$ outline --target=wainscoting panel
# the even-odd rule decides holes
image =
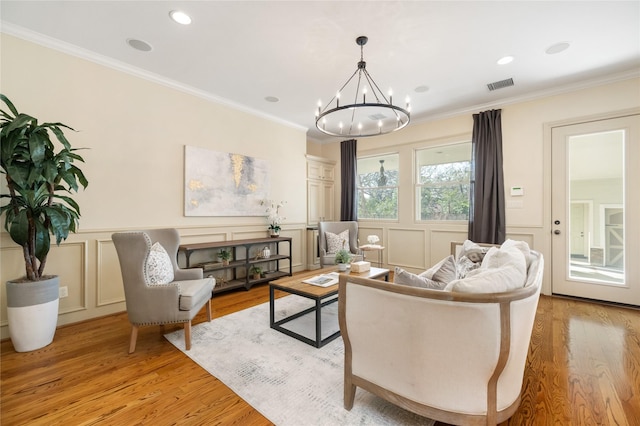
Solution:
[[[525,241],[529,246],[532,250],[535,247],[534,242],[535,236],[533,233],[527,232],[507,232],[507,239],[518,240]]]
[[[387,247],[384,245],[386,244],[384,236],[384,227],[359,227],[359,244],[364,245],[369,244],[367,237],[371,235],[377,235],[380,240],[377,244]]]
[[[421,229],[387,228],[388,240],[385,246],[385,249],[389,265],[399,266],[405,268],[427,269],[426,260],[426,231]]]
[[[111,239],[97,239],[97,268],[96,291],[96,306],[103,306],[125,302],[125,298],[121,272],[116,250],[114,245]]]
[[[61,315],[88,309],[88,241],[74,239],[73,242],[62,243],[59,247],[54,244],[51,248],[47,261],[47,267],[44,272],[49,272],[60,276],[60,287],[66,286],[68,289],[68,297],[61,298],[59,302],[59,314]]]
[[[430,238],[430,260],[429,264],[432,265],[451,254],[451,242],[464,242],[467,238],[468,234],[467,230],[435,229],[431,231]]]

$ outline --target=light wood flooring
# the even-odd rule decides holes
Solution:
[[[127,355],[130,327],[125,313],[58,328],[53,344],[40,350],[28,353],[15,353],[9,340],[1,342],[1,385],[0,422],[1,426],[20,425],[66,425],[270,425],[269,421],[220,382],[167,342],[160,327],[141,327],[136,352]],[[541,296],[524,379],[522,403],[518,411],[505,425],[640,425],[640,311],[632,309],[553,297]],[[249,290],[215,295],[212,304],[215,318],[268,301],[268,285],[261,285]],[[194,323],[205,321],[204,314],[200,312]],[[175,330],[178,326],[166,326],[165,332]]]

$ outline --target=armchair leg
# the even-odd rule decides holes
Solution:
[[[132,328],[130,338],[129,354],[133,353],[135,351],[137,338],[138,330],[138,326],[136,325],[132,325]]]
[[[184,323],[185,346],[185,350],[190,350],[191,346],[191,321],[189,321]]]
[[[212,319],[211,301],[210,298],[206,305],[207,309],[207,318],[210,323]]]

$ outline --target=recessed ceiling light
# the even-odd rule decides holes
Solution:
[[[126,40],[127,44],[131,47],[135,49],[140,51],[147,52],[152,50],[152,46],[146,42],[141,40],[131,38]]]
[[[192,21],[190,17],[185,13],[181,11],[174,10],[169,13],[169,15],[171,19],[180,24],[185,25],[189,25]]]
[[[514,57],[512,56],[505,56],[501,58],[497,61],[498,66],[499,65],[505,65],[511,63],[514,59]]]
[[[429,87],[425,85],[422,85],[417,87],[413,90],[416,92],[421,93],[427,92],[429,89]]]
[[[548,54],[556,54],[562,52],[566,50],[570,47],[570,43],[568,42],[559,42],[547,48],[545,51]]]
[[[274,103],[279,102],[279,98],[278,98],[274,96],[269,96],[265,97],[265,99],[267,102],[271,102]]]

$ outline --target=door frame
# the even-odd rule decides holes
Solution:
[[[543,223],[542,227],[544,238],[544,252],[548,254],[545,257],[545,269],[541,292],[546,295],[552,295],[552,238],[553,234],[552,213],[552,129],[557,127],[588,123],[592,122],[618,118],[640,114],[640,108],[626,109],[591,115],[575,117],[563,120],[543,123]]]

